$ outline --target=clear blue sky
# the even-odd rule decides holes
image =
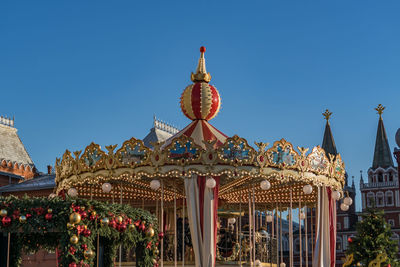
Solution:
[[[183,89],[190,83],[190,72],[195,69],[199,55],[198,48],[205,44],[208,71],[214,76],[212,82],[219,90],[222,97],[221,113],[211,123],[228,135],[238,134],[252,141],[272,142],[283,137],[300,146],[321,145],[324,127],[324,121],[321,114],[327,107],[334,112],[331,123],[338,150],[343,156],[350,176],[355,175],[358,185],[360,169],[365,171],[371,166],[378,118],[373,108],[380,103],[386,106],[384,120],[392,151],[394,146],[394,134],[400,123],[399,119],[400,109],[400,1],[306,1],[98,1],[37,1],[1,1],[0,6],[0,114],[16,117],[16,123],[20,136],[37,166],[42,171],[67,149],[77,150],[94,141],[102,145],[117,144],[131,137],[143,138],[151,127],[153,113],[167,121],[183,127],[190,122],[181,114],[178,102]]]

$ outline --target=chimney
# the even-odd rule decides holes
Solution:
[[[47,165],[47,170],[48,174],[52,174],[52,166],[51,165]]]

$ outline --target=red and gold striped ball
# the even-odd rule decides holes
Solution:
[[[207,83],[203,82],[197,82],[193,84],[186,87],[181,97],[181,108],[186,117],[192,120],[201,119],[206,120],[210,120],[216,116],[219,111],[221,105],[221,101],[219,93],[215,87]]]

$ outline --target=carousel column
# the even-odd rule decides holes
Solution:
[[[176,197],[176,191],[174,191],[174,266],[177,267],[177,214]]]
[[[238,228],[239,226],[239,240],[238,238],[239,246],[239,257],[240,267],[242,267],[242,206],[241,208],[243,198],[243,194],[241,191],[240,197],[239,210],[240,214]]]
[[[182,211],[182,257],[182,267],[184,267],[185,257],[185,207],[186,203],[185,202],[185,198],[183,198]]]
[[[161,215],[160,222],[160,233],[164,233],[162,234],[165,235],[164,232],[164,183],[162,179],[161,184],[161,208],[160,217]],[[163,261],[164,261],[164,240],[163,235],[160,242],[161,249],[160,253],[161,261],[161,267],[165,266],[164,265]]]

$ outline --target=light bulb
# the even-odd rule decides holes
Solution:
[[[342,194],[338,191],[333,191],[332,196],[333,199],[337,201],[338,200],[340,199],[341,195]]]
[[[211,177],[212,178],[207,178],[206,182],[206,186],[211,189],[215,188],[216,184],[216,183],[215,179]]]
[[[71,197],[76,197],[78,194],[77,190],[74,188],[69,188],[67,193],[69,193],[67,194]]]
[[[340,207],[342,211],[348,211],[349,210],[349,206],[346,204],[345,203],[341,203]]]
[[[270,214],[269,213],[266,217],[266,221],[268,222],[272,222],[273,220],[273,216]]]
[[[229,224],[235,224],[236,220],[235,218],[229,218],[228,221]]]
[[[309,185],[305,185],[303,188],[303,192],[308,195],[309,194],[311,194],[313,190],[313,187],[312,186],[308,184]]]
[[[352,205],[353,201],[351,197],[346,197],[345,199],[344,197],[343,203],[344,203],[349,206]]]
[[[103,183],[102,185],[102,189],[104,193],[109,193],[111,191],[112,187],[113,186],[109,183]]]
[[[269,181],[267,180],[263,180],[262,182],[261,180],[260,186],[262,190],[266,190],[270,189],[271,185]]]
[[[261,261],[260,260],[256,260],[255,262],[255,266],[261,266]]]
[[[159,189],[161,185],[159,180],[155,179],[151,181],[150,184],[150,188],[155,191]]]

